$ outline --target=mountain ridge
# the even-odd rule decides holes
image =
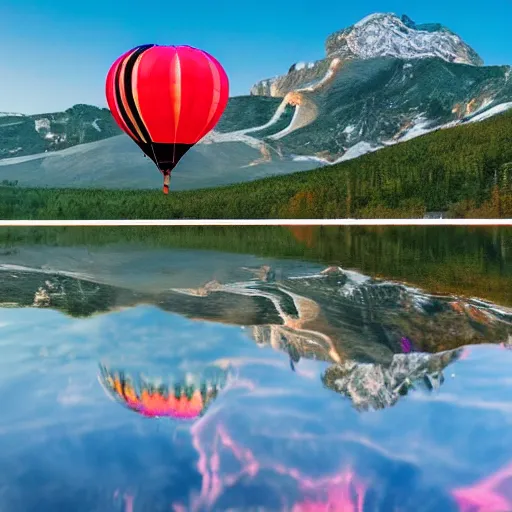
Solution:
[[[101,140],[122,133],[115,123],[108,109],[84,104],[77,104],[62,112],[58,112],[29,115],[7,112],[0,112],[0,159],[33,154],[44,152],[56,151],[81,144]]]
[[[314,64],[294,64],[287,74],[269,83],[263,80],[261,88],[248,95],[230,98],[227,108],[217,127],[182,159],[172,179],[175,190],[212,187],[325,166],[354,158],[435,130],[480,120],[512,108],[511,66],[483,66],[480,57],[455,34],[440,24],[417,25],[409,17],[378,13],[329,36],[334,42],[327,44],[330,56]],[[23,186],[132,188],[160,188],[161,177],[130,139],[119,130],[108,110],[86,105],[76,105],[64,112],[31,116],[0,114],[0,182],[17,181]],[[410,32],[424,38],[435,34],[440,42],[439,55],[422,55],[431,47],[419,45],[421,58],[402,58],[387,52],[394,37],[409,37]],[[346,55],[345,43],[354,33],[362,57]],[[383,37],[387,42],[377,56],[372,49]],[[371,38],[366,53],[362,55],[361,40]],[[384,29],[370,34],[385,19]],[[442,59],[443,51],[452,56]]]

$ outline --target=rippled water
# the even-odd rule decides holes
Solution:
[[[0,392],[3,400],[0,421],[0,511],[203,511],[248,510],[373,512],[414,511],[504,512],[512,510],[512,310],[485,300],[435,295],[414,287],[339,268],[304,262],[218,254],[206,264],[212,253],[189,251],[187,273],[173,274],[172,251],[168,251],[168,265],[131,273],[127,262],[116,271],[88,263],[88,272],[79,276],[80,262],[61,270],[28,264],[27,259],[0,264]],[[147,252],[145,261],[162,261],[158,254]]]

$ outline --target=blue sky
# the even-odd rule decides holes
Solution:
[[[372,0],[345,3],[341,0],[324,0],[320,3],[284,0],[277,2],[241,2],[233,0],[184,0],[180,1],[90,0],[79,2],[64,0],[1,0],[0,9],[0,111],[14,111],[28,114],[62,110],[80,102],[104,106],[104,79],[110,65],[121,53],[134,46],[145,43],[170,44],[189,44],[209,51],[222,62],[231,79],[231,95],[248,94],[250,86],[258,80],[286,72],[293,62],[315,60],[324,57],[324,41],[330,33],[349,25],[374,12],[406,13],[417,22],[441,22],[456,32],[482,56],[486,64],[512,64],[512,45],[506,43],[510,38],[510,21],[512,17],[512,2],[508,0],[489,0],[480,7],[471,6],[464,0],[434,0],[421,2]]]

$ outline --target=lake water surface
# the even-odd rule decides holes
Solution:
[[[510,241],[507,231],[455,231],[437,236],[416,232],[371,232],[295,232],[296,245],[259,233],[261,249],[253,249],[254,233],[198,237],[181,235],[170,243],[110,238],[106,235],[91,237],[68,230],[57,235],[4,235],[0,264],[0,378],[0,512],[90,511],[202,511],[499,512],[512,511],[512,331]]]

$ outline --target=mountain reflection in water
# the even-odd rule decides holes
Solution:
[[[69,274],[6,266],[0,267],[1,390],[4,401],[0,427],[0,511],[152,511],[261,510],[365,512],[370,511],[428,511],[497,512],[512,510],[512,382],[511,378],[512,310],[480,300],[432,295],[399,283],[384,281],[336,267],[321,268],[284,264],[238,268],[246,280],[208,281],[204,286],[151,292]]]

